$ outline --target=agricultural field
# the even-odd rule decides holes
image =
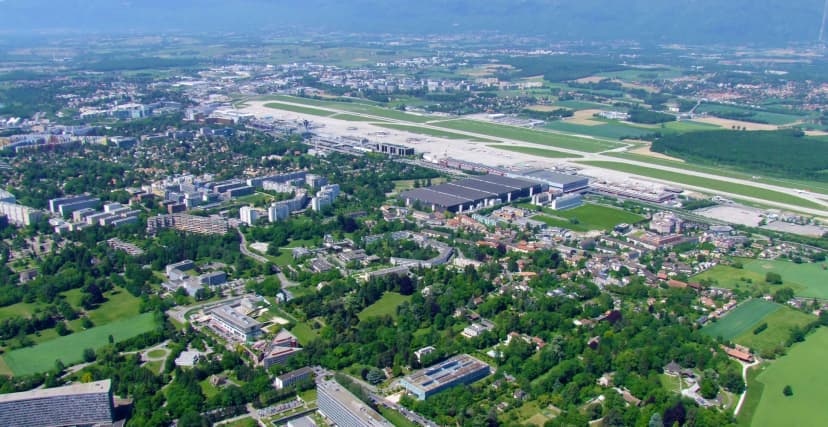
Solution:
[[[152,330],[157,326],[152,312],[139,315],[130,317],[58,338],[30,347],[14,350],[2,356],[3,360],[11,371],[16,375],[26,375],[49,370],[53,368],[58,358],[67,366],[82,361],[82,351],[87,348],[97,349],[107,344],[110,334],[116,341],[122,341]]]
[[[543,209],[543,214],[534,216],[532,219],[542,221],[551,226],[565,228],[579,232],[584,232],[594,230],[609,230],[621,223],[627,223],[632,224],[638,222],[645,218],[638,215],[615,208],[600,205],[586,204],[579,207],[567,210],[557,211],[546,208]]]
[[[488,142],[493,143],[498,141],[482,138],[445,131],[437,129],[427,128],[413,125],[409,125],[388,123],[376,123],[375,125],[380,127],[431,136],[449,139],[467,140],[477,142]]]
[[[745,121],[754,121],[758,123],[765,123],[773,125],[787,125],[803,118],[793,114],[783,114],[745,108],[727,105],[714,104],[704,103],[698,107],[696,111],[700,113],[711,113],[711,115],[717,115],[742,114],[751,115],[741,119]]]
[[[744,269],[756,273],[764,277],[767,272],[774,272],[782,275],[783,286],[788,286],[794,289],[797,296],[824,299],[828,299],[828,270],[826,270],[826,263],[809,263],[797,264],[792,262],[779,260],[758,260],[745,264]]]
[[[570,154],[553,150],[540,148],[510,145],[490,145],[488,147],[498,149],[543,157],[552,158],[581,158],[582,156],[575,154]]]
[[[828,416],[828,407],[824,403],[825,384],[828,384],[828,370],[818,368],[824,364],[825,350],[828,346],[828,328],[819,328],[803,342],[795,344],[784,357],[765,366],[755,378],[754,382],[749,384],[747,401],[756,404],[755,408],[751,405],[746,405],[744,409],[752,427],[779,426],[814,426],[823,425]],[[785,396],[782,391],[786,385],[792,386],[793,396]]]
[[[783,307],[778,304],[760,299],[753,299],[739,305],[717,321],[710,323],[702,329],[703,333],[714,338],[720,336],[726,340],[731,340],[745,333],[752,333],[752,328],[760,323],[765,317]]]
[[[397,309],[402,303],[410,300],[411,296],[404,296],[398,293],[392,292],[387,292],[383,294],[382,298],[364,309],[357,315],[362,321],[371,317],[384,316],[390,316],[393,318],[397,318]]]
[[[808,208],[825,209],[822,205],[803,199],[794,195],[747,185],[716,180],[711,178],[701,177],[617,162],[605,161],[579,161],[578,163],[591,166],[623,172],[670,182],[705,188],[711,190],[751,197]]]
[[[465,119],[461,119],[434,123],[433,126],[482,134],[498,138],[503,138],[562,148],[587,152],[599,152],[620,147],[624,145],[618,142],[573,136],[518,127]]]
[[[692,277],[693,281],[709,283],[713,287],[738,290],[736,289],[752,291],[756,288],[765,289],[766,286],[769,290],[771,285],[765,284],[765,275],[748,270],[721,264]],[[743,261],[743,264],[753,261],[748,259]]]
[[[802,328],[816,319],[815,316],[799,311],[789,307],[784,306],[779,309],[771,313],[755,325],[753,325],[747,330],[734,338],[733,341],[737,343],[748,347],[760,354],[767,352],[771,352],[777,348],[784,347],[785,343],[790,338],[790,330],[794,327],[798,327]],[[758,334],[754,334],[753,331],[760,323],[767,323],[767,328]]]
[[[301,106],[282,103],[276,102],[270,102],[266,104],[265,103],[265,107],[282,110],[289,111],[297,113],[319,116],[327,117],[335,114],[335,112],[323,110],[315,108]]]

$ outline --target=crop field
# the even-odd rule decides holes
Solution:
[[[388,315],[396,319],[397,315],[397,307],[403,303],[410,300],[411,296],[404,296],[398,293],[392,292],[386,292],[381,299],[367,307],[358,314],[358,317],[362,320],[378,316],[384,316]]]
[[[754,382],[759,384],[758,388],[749,383],[748,394],[748,401],[759,402],[752,413],[751,427],[789,426],[815,426],[824,425],[824,421],[828,419],[828,406],[824,404],[825,386],[828,382],[828,370],[819,368],[824,364],[825,350],[828,346],[828,329],[820,328],[806,338],[804,342],[796,344],[790,349],[787,355],[767,365],[756,377]],[[785,396],[782,389],[787,385],[792,386],[793,396]],[[743,409],[749,411],[754,409],[751,404]],[[757,392],[760,396],[752,395]]]
[[[503,138],[568,149],[576,150],[584,152],[599,152],[623,146],[623,144],[611,141],[579,137],[518,127],[465,119],[460,119],[435,123],[434,126],[482,134],[498,138]]]
[[[46,371],[53,368],[58,358],[67,366],[82,361],[82,351],[87,348],[97,349],[107,344],[110,334],[116,341],[122,341],[152,330],[156,325],[152,312],[126,318],[120,320],[55,339],[30,347],[14,350],[4,355],[3,359],[11,371],[16,375],[26,375]]]
[[[824,209],[823,206],[793,195],[743,184],[721,181],[709,178],[690,175],[617,162],[603,161],[579,161],[583,164],[637,175],[682,184],[745,196],[758,198],[807,208]]]
[[[264,105],[269,108],[282,110],[289,111],[297,113],[306,114],[325,117],[332,116],[335,112],[323,110],[315,108],[301,106],[281,103],[277,102],[270,102]]]
[[[782,305],[781,308],[771,313],[755,325],[753,325],[747,330],[733,339],[734,342],[748,347],[759,353],[770,351],[778,347],[784,347],[785,342],[790,336],[790,330],[794,327],[803,327],[817,318],[814,316]],[[768,324],[768,328],[758,334],[753,334],[753,329],[759,324],[765,322]]]
[[[771,285],[765,285],[765,276],[743,268],[739,269],[731,266],[721,264],[692,277],[694,281],[710,281],[714,282],[710,286],[719,288],[751,290],[756,287],[769,286]],[[751,262],[751,259],[744,262]]]
[[[478,142],[488,142],[493,143],[498,141],[488,139],[465,135],[437,129],[427,128],[414,125],[409,125],[390,123],[376,123],[375,125],[380,127],[397,130],[420,134],[449,139],[468,140]]]
[[[488,145],[492,148],[516,152],[526,154],[550,158],[579,158],[583,156],[575,154],[570,154],[553,150],[533,147],[518,146],[510,145]]]
[[[559,227],[581,232],[596,230],[609,230],[619,224],[624,223],[632,224],[642,220],[641,216],[612,207],[590,204],[586,204],[579,207],[567,210],[557,211],[545,208],[543,210],[544,214],[532,218],[544,222],[553,227]]]
[[[770,314],[780,309],[782,306],[778,304],[760,299],[753,299],[739,305],[717,321],[710,323],[702,329],[703,333],[714,338],[720,336],[726,340],[730,340],[745,333],[752,333],[752,328],[760,323],[761,320]]]
[[[792,262],[777,260],[757,260],[752,262],[745,264],[744,268],[749,271],[756,273],[764,277],[767,272],[774,272],[782,275],[783,286],[791,286],[798,296],[813,298],[828,299],[828,272],[826,263],[809,263],[797,264]]]

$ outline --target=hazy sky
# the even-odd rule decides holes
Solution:
[[[778,44],[790,41],[816,41],[825,0],[301,0],[0,0],[0,32],[53,32],[57,30],[79,32],[162,32],[263,31],[286,28],[364,32],[444,33],[490,30],[522,34],[545,35],[555,39],[587,39],[591,40],[628,39],[663,42],[727,42]]]

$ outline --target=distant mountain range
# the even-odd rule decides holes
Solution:
[[[825,0],[220,0],[0,0],[0,33],[33,33],[61,31],[84,32],[205,32],[224,31],[247,32],[289,28],[354,32],[423,34],[486,31],[498,31],[523,35],[541,35],[557,40],[636,40],[645,42],[714,43],[744,43],[770,45],[817,40]]]

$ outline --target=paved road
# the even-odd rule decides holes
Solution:
[[[267,263],[268,259],[260,255],[253,252],[248,249],[245,235],[241,231],[241,230],[236,229],[241,239],[240,248],[242,254],[251,258],[255,260],[260,263]]]
[[[747,393],[747,373],[750,368],[759,364],[760,362],[757,360],[752,363],[748,364],[743,362],[739,362],[743,367],[742,371],[742,375],[745,386],[745,389],[741,395],[734,411],[734,416],[738,415],[740,411],[746,397]]]
[[[511,144],[528,147],[537,147],[541,145],[557,151],[582,157],[577,160],[593,160],[618,162],[670,172],[712,179],[719,181],[744,185],[791,194],[819,205],[824,208],[810,208],[739,194],[724,192],[704,187],[688,185],[682,182],[657,179],[637,174],[613,171],[613,173],[626,175],[646,181],[653,181],[680,186],[687,189],[722,195],[731,198],[735,198],[824,217],[828,215],[828,201],[822,199],[823,195],[818,195],[811,193],[794,193],[793,189],[752,181],[716,175],[650,163],[607,156],[602,153],[625,151],[626,147],[615,148],[597,153],[591,153],[560,147],[529,143],[525,141],[497,137],[495,138]],[[445,128],[428,124],[413,123],[381,116],[342,110],[321,106],[313,106],[315,108],[338,113],[346,113],[385,122],[409,125],[445,132]],[[490,135],[453,129],[450,132],[478,138],[494,138]],[[298,106],[307,106],[304,104],[281,100],[282,103]],[[608,141],[619,143],[615,141],[592,137],[588,139]],[[580,137],[584,136],[558,132],[549,132]],[[573,164],[576,166],[597,169],[602,168]],[[543,157],[538,157],[546,160],[550,159]]]

